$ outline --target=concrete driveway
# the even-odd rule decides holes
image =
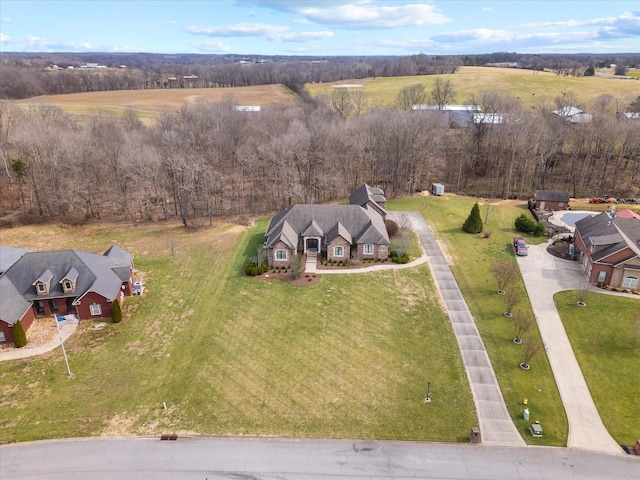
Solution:
[[[540,245],[530,246],[528,257],[516,257],[531,303],[566,413],[569,427],[568,447],[577,449],[610,454],[625,455],[621,448],[610,435],[601,420],[567,335],[553,299],[555,293],[564,290],[577,289],[580,281],[584,276],[584,271],[578,262],[560,259],[549,254],[546,250],[551,240]]]

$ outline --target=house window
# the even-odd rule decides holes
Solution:
[[[46,287],[44,283],[39,283],[41,282],[37,283],[37,287],[38,293],[46,293]]]
[[[363,250],[363,254],[366,255],[373,255],[374,251],[374,245],[372,244],[365,244]]]
[[[278,261],[286,261],[288,256],[286,250],[276,250],[275,253],[275,260]]]
[[[385,252],[387,250],[387,246],[385,245],[380,245],[380,247],[379,247],[381,252]]]
[[[344,255],[344,248],[341,246],[335,246],[334,249],[334,257],[343,257]]]
[[[63,283],[63,289],[65,293],[72,291],[72,284],[70,281],[66,280]]]
[[[90,306],[90,313],[95,316],[97,315],[101,315],[102,313],[101,305],[99,304],[93,304],[91,305]]]
[[[625,277],[622,287],[626,288],[635,289],[638,285],[638,277],[632,276]]]
[[[598,274],[597,282],[605,282],[606,280],[606,271],[600,271]]]
[[[5,342],[6,340],[4,332],[1,332],[0,330],[0,342]]]

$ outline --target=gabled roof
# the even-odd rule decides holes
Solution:
[[[369,205],[371,205],[379,209],[382,214],[386,213],[383,206],[386,201],[382,190],[376,187],[371,187],[366,184],[364,184],[349,196],[349,205],[358,205],[362,207]]]
[[[587,249],[593,247],[604,247],[590,257],[595,261],[602,260],[614,253],[622,250],[626,248],[630,249],[630,255],[621,260],[619,260],[615,263],[621,263],[640,255],[640,220],[635,218],[611,218],[608,213],[604,212],[592,217],[587,217],[576,222],[576,230],[580,235]]]
[[[318,236],[322,237],[324,233],[322,229],[317,223],[315,220],[312,220],[306,228],[301,232],[299,233],[303,236],[308,237]]]
[[[18,259],[1,277],[0,294],[2,309],[1,319],[10,323],[17,321],[27,310],[22,308],[28,303],[29,307],[33,301],[55,298],[72,298],[84,296],[89,291],[95,292],[109,300],[115,299],[121,289],[122,283],[130,278],[130,271],[132,255],[118,247],[114,246],[103,255],[71,250],[39,252],[28,252]],[[49,291],[47,295],[38,295],[34,286],[37,281],[50,282]],[[61,283],[65,278],[76,281],[74,292],[65,293]]]
[[[9,278],[3,275],[0,278],[0,320],[4,321],[10,325],[12,325],[16,322],[21,319],[31,306],[31,302],[26,300],[15,287]]]
[[[339,236],[346,240],[350,245],[353,244],[352,234],[338,221],[327,234],[326,237],[326,242],[329,243]]]
[[[534,199],[542,201],[550,201],[563,202],[568,203],[570,199],[569,193],[566,191],[556,191],[540,190],[536,190],[534,194]]]
[[[20,258],[25,254],[29,252],[29,250],[18,248],[9,247],[0,245],[0,275],[4,272]]]
[[[312,205],[298,204],[280,213],[272,218],[266,233],[267,238],[266,247],[273,247],[280,241],[284,242],[291,248],[295,248],[298,243],[298,235],[307,230],[312,221],[321,232],[333,232],[334,228],[344,236],[348,233],[351,238],[351,243],[371,243],[390,244],[383,218],[379,213],[357,205]],[[369,241],[371,237],[380,241],[375,242]],[[341,227],[336,226],[341,223]],[[295,234],[295,239],[291,237]]]

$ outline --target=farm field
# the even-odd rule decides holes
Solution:
[[[83,115],[88,115],[103,111],[121,114],[128,110],[134,110],[140,118],[154,118],[164,111],[173,112],[179,111],[182,106],[205,102],[220,102],[232,95],[236,103],[242,105],[256,105],[263,106],[269,103],[289,101],[294,98],[294,94],[288,89],[281,85],[265,85],[263,86],[227,88],[216,88],[158,89],[96,92],[41,96],[14,102],[20,105],[48,104],[56,106],[69,113]]]
[[[243,276],[245,262],[262,242],[266,219],[250,227],[222,223],[214,227],[187,231],[176,224],[93,224],[81,226],[43,225],[5,229],[2,235],[3,244],[35,249],[74,248],[101,253],[114,243],[134,253],[138,278],[145,279],[145,296],[125,300],[123,322],[96,329],[92,321],[83,321],[66,345],[73,377],[68,378],[60,349],[35,358],[0,363],[0,441],[4,443],[49,438],[110,435],[158,435],[162,433],[419,440],[467,442],[470,428],[477,424],[472,398],[450,323],[438,300],[427,266],[368,274],[325,276],[312,285],[297,287],[279,280],[260,280]],[[432,403],[425,406],[426,382],[431,382]]]
[[[552,105],[554,98],[563,96],[563,94],[572,95],[578,103],[588,108],[590,103],[602,94],[609,94],[628,103],[637,97],[640,85],[637,81],[614,78],[595,77],[561,77],[549,72],[536,72],[516,69],[487,67],[461,67],[456,74],[419,76],[369,78],[324,84],[308,84],[307,88],[313,96],[330,95],[334,85],[342,83],[361,84],[370,105],[394,105],[397,93],[404,87],[419,83],[425,86],[426,93],[430,92],[437,78],[450,80],[456,93],[455,103],[466,103],[472,93],[479,99],[484,92],[495,92],[513,97],[519,97],[526,106],[539,106],[543,100]]]
[[[478,98],[485,92],[496,92],[514,97],[520,97],[524,104],[533,107],[545,102],[552,105],[554,98],[567,94],[573,96],[577,102],[587,108],[594,99],[603,94],[609,94],[627,103],[637,98],[640,85],[634,80],[623,80],[615,78],[593,77],[559,77],[549,72],[539,72],[534,75],[532,71],[506,68],[480,67],[461,67],[456,74],[441,75],[369,78],[322,84],[307,84],[306,88],[314,96],[331,94],[333,85],[344,83],[361,85],[367,96],[368,107],[394,105],[398,92],[404,87],[421,83],[429,93],[437,77],[450,80],[456,92],[455,103],[465,103],[473,93]],[[203,102],[220,102],[232,95],[238,104],[264,106],[271,103],[291,101],[296,97],[290,90],[282,85],[265,85],[252,87],[193,89],[161,89],[96,92],[42,96],[14,102],[23,106],[43,104],[54,105],[71,114],[90,115],[99,112],[109,112],[120,115],[133,110],[140,119],[152,121],[161,113],[178,111],[182,106]]]
[[[504,317],[505,307],[504,297],[496,293],[496,282],[490,270],[492,264],[502,260],[516,263],[511,244],[514,232],[513,225],[515,218],[526,210],[526,202],[491,200],[492,208],[485,230],[491,230],[490,238],[464,233],[460,228],[478,199],[447,194],[443,196],[414,197],[388,203],[392,209],[421,211],[442,246],[456,280],[473,315],[489,355],[512,419],[525,440],[529,444],[566,445],[568,429],[565,413],[548,360],[544,354],[533,359],[530,371],[524,371],[518,366],[523,360],[523,346],[513,344],[514,329],[512,320]],[[523,420],[523,397],[527,397],[532,419],[537,419],[544,425],[545,433],[544,438],[534,438],[526,431],[532,422]],[[514,310],[514,316],[521,312],[533,313],[522,280],[518,279],[510,288],[521,292],[522,301]],[[545,239],[523,235],[529,244],[539,243]],[[480,201],[481,216],[485,218],[485,203]],[[539,333],[536,327],[529,335],[539,339]]]

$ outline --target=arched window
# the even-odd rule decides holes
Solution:
[[[638,287],[638,277],[634,276],[626,276],[624,279],[622,287],[627,288],[634,289]]]

